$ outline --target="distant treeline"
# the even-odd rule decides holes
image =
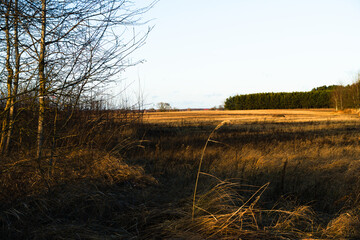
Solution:
[[[340,86],[333,85],[331,86],[324,86],[316,88],[308,92],[293,92],[289,93],[285,92],[275,93],[258,93],[254,94],[238,95],[227,98],[225,102],[225,109],[232,110],[238,110],[261,109],[285,109],[308,108],[329,108],[334,106],[333,95],[334,90]]]

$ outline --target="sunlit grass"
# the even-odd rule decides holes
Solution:
[[[277,111],[267,111],[265,120],[240,120],[229,119],[221,121],[204,116],[205,121],[193,119],[166,122],[153,120],[140,124],[123,126],[115,121],[108,125],[100,124],[91,129],[91,145],[86,142],[75,149],[61,149],[56,154],[53,169],[48,169],[45,163],[41,172],[30,158],[14,159],[1,166],[1,207],[0,222],[2,234],[8,238],[67,239],[76,236],[81,239],[151,239],[156,238],[207,239],[320,239],[359,238],[360,168],[360,122],[357,116],[340,114],[327,110],[311,112],[312,117],[303,122],[306,110],[286,110],[285,117],[271,116]],[[291,121],[289,116],[295,119],[299,111],[303,112],[298,120]],[[328,116],[340,117],[329,121]]]

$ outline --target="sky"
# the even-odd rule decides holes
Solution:
[[[122,74],[123,82],[116,91],[122,91],[125,85],[127,97],[141,97],[145,108],[155,107],[160,102],[166,102],[175,108],[209,108],[223,104],[227,97],[239,94],[270,92],[308,91],[318,86],[338,84],[349,84],[354,82],[360,69],[360,1],[356,0],[215,0],[160,0],[151,10],[142,16],[143,20],[151,20],[139,29],[140,32],[149,26],[153,27],[145,45],[131,55],[132,60],[145,59],[143,63],[128,69]],[[149,3],[149,0],[134,0],[139,6]]]

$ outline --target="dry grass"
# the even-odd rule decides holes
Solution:
[[[219,111],[207,112],[153,113],[148,122],[154,121],[158,125],[150,125],[146,131],[153,144],[146,147],[152,150],[145,152],[145,158],[157,167],[152,169],[155,175],[161,176],[170,174],[178,178],[186,176],[189,171],[195,171],[200,159],[201,171],[223,179],[237,179],[232,183],[248,184],[260,186],[270,181],[269,187],[262,198],[267,208],[259,208],[254,215],[270,215],[273,219],[265,224],[252,224],[253,228],[242,232],[242,228],[234,227],[236,235],[223,233],[233,228],[230,225],[220,231],[214,238],[245,238],[247,233],[249,239],[255,238],[256,234],[272,235],[281,238],[289,234],[290,238],[335,238],[360,237],[356,231],[356,224],[347,224],[346,231],[330,230],[336,228],[327,226],[331,218],[337,219],[346,208],[354,208],[360,186],[359,182],[360,158],[360,123],[357,115],[346,115],[328,110],[264,110],[262,111],[242,111],[229,116],[230,122],[215,132],[212,132],[218,122],[217,117],[228,113]],[[218,211],[200,207],[196,204],[197,209],[205,215],[189,223],[190,219],[181,219],[187,227],[185,233],[194,232],[195,236],[211,236],[215,232],[207,227],[207,223],[217,229],[222,225]],[[272,204],[284,196],[296,200],[297,205],[289,208],[274,208]],[[203,177],[198,180],[204,194],[209,181]],[[171,117],[169,122],[159,125],[163,121],[165,116]],[[250,121],[240,116],[248,117],[252,114],[257,116]],[[229,216],[234,212],[229,210],[224,216]],[[354,214],[350,219],[357,221]],[[285,117],[277,117],[281,112]],[[185,122],[184,117],[190,117]],[[207,149],[204,155],[204,145]],[[175,115],[181,116],[178,120]],[[205,200],[213,205],[212,201]],[[227,209],[225,206],[218,209]],[[237,114],[237,118],[232,118]]]
[[[145,114],[145,124],[123,127],[113,121],[109,124],[95,124],[81,141],[92,143],[72,149],[65,148],[55,154],[54,168],[49,168],[45,163],[40,170],[31,157],[13,157],[2,163],[0,181],[1,188],[0,233],[4,239],[356,239],[360,238],[360,194],[360,121],[356,114],[336,113],[330,110],[261,110],[255,111],[234,111],[149,113]],[[218,126],[224,119],[229,121]]]
[[[219,110],[189,111],[159,112],[146,112],[144,115],[144,123],[160,124],[158,123],[167,124],[177,124],[190,125],[219,122],[224,121],[232,121],[232,123],[266,122],[298,122],[321,121],[350,121],[358,118],[358,112],[354,111],[336,112],[332,109],[298,109],[294,110],[284,109],[272,109],[268,110],[227,110],[223,111]]]

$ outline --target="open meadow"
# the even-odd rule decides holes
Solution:
[[[2,205],[0,219],[2,235],[9,239],[23,238],[36,239],[345,239],[360,239],[360,117],[354,112],[336,112],[332,109],[309,110],[196,111],[160,112],[147,112],[137,121],[131,124],[119,121],[119,115],[111,113],[101,119],[92,129],[91,141],[83,140],[87,143],[80,148],[58,154],[51,176],[43,177],[43,173],[30,163],[25,161],[2,166],[1,186],[3,190],[1,196]]]
[[[204,240],[247,240],[262,239],[271,240],[360,239],[360,100],[359,43],[360,1],[245,1],[77,0],[0,0],[0,240],[119,240]]]
[[[267,110],[219,110],[185,111],[155,112],[145,112],[143,119],[145,123],[163,123],[167,124],[172,123],[185,123],[190,125],[208,123],[215,123],[218,121],[231,121],[233,124],[237,124],[253,122],[302,122],[316,121],[320,122],[327,121],[350,121],[358,118],[358,114],[350,111],[346,112],[349,114],[344,114],[344,112],[336,112],[332,109],[298,109],[294,110],[290,109],[271,109]]]

